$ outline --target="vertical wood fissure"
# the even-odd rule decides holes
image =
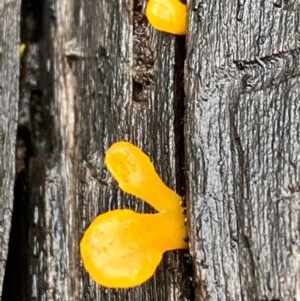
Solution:
[[[186,54],[185,51],[185,37],[176,37],[175,46],[175,61],[174,84],[174,124],[175,146],[175,152],[176,160],[175,158],[176,180],[177,191],[181,196],[185,196],[186,191],[185,188],[185,141],[184,132],[185,110],[185,104],[184,81],[184,63]]]
[[[185,76],[185,70],[184,66],[186,57],[186,53],[185,46],[186,40],[184,36],[177,36],[175,42],[175,48],[174,93],[174,133],[175,155],[175,166],[176,186],[177,192],[182,198],[182,205],[183,211],[187,212],[186,207],[187,206],[186,201],[186,172],[188,172],[188,167],[186,166],[185,139],[185,112],[186,108],[185,103],[185,89],[184,91],[185,84],[184,80]],[[185,298],[190,301],[195,301],[195,295],[193,277],[193,266],[190,254],[186,253],[184,265],[184,277],[188,280],[184,283],[186,287],[184,299]],[[188,215],[186,218],[188,223],[189,218]],[[189,236],[185,239],[189,240]],[[187,222],[186,225],[188,227]]]

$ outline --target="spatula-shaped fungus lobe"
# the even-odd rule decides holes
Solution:
[[[185,217],[180,204],[181,198],[164,184],[156,172],[148,156],[137,147],[127,142],[117,142],[110,147],[106,154],[106,165],[119,184],[121,189],[144,200],[154,207],[159,212],[154,214],[145,214],[137,213],[131,210],[115,210],[99,215],[91,224],[84,234],[80,244],[81,255],[86,269],[94,280],[100,285],[113,288],[127,288],[139,285],[149,279],[154,273],[161,260],[163,253],[169,250],[188,248],[184,240],[187,235],[187,231],[184,222]]]
[[[186,5],[182,3],[178,0],[149,0],[146,7],[146,15],[150,24],[155,28],[162,31],[178,35],[185,35],[187,30],[187,9]]]

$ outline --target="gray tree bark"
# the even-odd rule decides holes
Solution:
[[[187,41],[186,76],[186,165],[190,167],[187,177],[187,186],[190,221],[191,243],[190,249],[194,263],[197,300],[300,300],[300,269],[299,208],[300,202],[299,187],[300,155],[299,58],[299,15],[297,1],[283,1],[283,9],[269,1],[260,2],[246,1],[228,1],[222,2],[190,1],[189,33]]]
[[[15,148],[17,124],[18,102],[19,88],[18,90],[19,62],[19,37],[20,1],[8,0],[4,0],[0,2],[0,291],[2,291],[2,287],[8,250],[9,235],[11,226],[11,220],[13,204],[13,192],[15,177]]]

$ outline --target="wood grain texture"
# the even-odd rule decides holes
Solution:
[[[21,79],[20,123],[30,134],[30,159],[26,168],[28,187],[28,207],[22,218],[28,218],[27,278],[22,280],[22,300],[71,300],[220,301],[298,301],[300,293],[299,227],[300,209],[300,132],[299,1],[189,1],[189,32],[186,40],[156,31],[150,27],[142,12],[145,4],[144,0],[91,1],[27,1],[28,10],[25,14],[27,35],[27,73]],[[88,225],[98,214],[117,208],[130,208],[140,212],[153,211],[149,206],[122,192],[104,166],[105,151],[114,141],[129,140],[148,153],[165,182],[187,198],[190,247],[194,268],[195,296],[193,290],[189,254],[179,251],[166,254],[154,277],[140,287],[127,290],[110,290],[96,285],[83,269],[78,248],[81,236]],[[13,199],[14,161],[18,90],[18,30],[19,2],[7,0],[0,2],[1,68],[0,149],[2,155],[0,165],[1,259],[0,282],[3,278]]]
[[[275,6],[276,6],[285,10],[294,11],[299,11],[300,9],[300,1],[298,0],[277,0],[273,2]]]
[[[56,3],[50,15],[47,2],[44,19],[45,35],[39,43],[42,70],[46,70],[37,80],[43,95],[38,103],[44,106],[44,114],[34,111],[31,117],[36,154],[31,159],[30,169],[31,203],[31,222],[30,237],[31,241],[29,287],[29,300],[171,300],[192,300],[190,260],[186,251],[180,251],[167,254],[154,277],[145,284],[131,290],[110,290],[96,285],[83,269],[79,252],[79,241],[85,229],[98,214],[117,208],[129,208],[147,213],[153,209],[134,198],[121,192],[103,164],[106,149],[115,141],[126,140],[133,142],[149,154],[162,178],[170,187],[179,189],[177,152],[175,128],[179,118],[174,112],[178,79],[175,75],[177,42],[173,36],[155,32],[147,23],[142,13],[142,3],[122,0],[83,2],[63,0]],[[42,115],[44,123],[35,123]]]
[[[270,1],[196,1],[190,1],[189,35],[187,39],[186,78],[186,120],[185,125],[186,165],[190,167],[187,173],[187,191],[190,219],[191,252],[195,266],[196,300],[299,300],[299,273],[300,269],[299,252],[299,173],[300,167],[299,146],[300,122],[299,91],[299,13],[280,9]]]
[[[4,0],[0,2],[0,234],[0,292],[1,294],[8,250],[8,245],[11,222],[13,202],[13,190],[15,178],[15,145],[16,139],[19,85],[18,79],[19,73],[19,23],[20,1],[8,0]]]

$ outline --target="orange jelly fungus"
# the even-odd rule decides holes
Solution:
[[[106,165],[119,184],[121,189],[144,200],[154,207],[159,212],[154,214],[142,214],[126,209],[113,210],[98,216],[91,224],[84,234],[80,244],[81,254],[85,268],[96,282],[103,286],[113,288],[127,288],[137,286],[149,279],[154,273],[162,258],[163,253],[169,250],[184,249],[189,247],[184,240],[188,234],[184,222],[185,218],[180,203],[181,198],[164,184],[156,172],[148,156],[137,147],[127,142],[117,142],[110,147],[106,154]]]
[[[185,35],[187,30],[187,9],[186,5],[182,3],[178,0],[149,0],[147,4],[146,11],[146,15],[150,24],[155,28],[161,31],[179,35]]]

